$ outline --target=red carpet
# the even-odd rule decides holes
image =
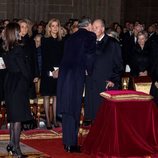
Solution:
[[[51,156],[51,158],[90,158],[92,157],[83,153],[69,153],[65,152],[63,148],[62,141],[59,137],[58,139],[44,140],[22,140],[22,142],[42,152]]]
[[[90,158],[92,157],[83,153],[68,153],[63,149],[62,140],[62,132],[61,128],[56,128],[52,130],[36,129],[22,132],[21,137],[21,142],[22,142],[27,145],[34,148],[43,153],[50,156],[52,158]],[[80,134],[79,137],[79,144],[83,144],[82,143],[88,132],[90,127],[85,127],[79,132],[82,132],[82,137]],[[7,130],[0,130],[0,140],[9,140],[9,131]]]

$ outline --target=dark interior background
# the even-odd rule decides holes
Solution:
[[[82,16],[88,16],[93,19],[97,18],[101,18],[105,19],[107,25],[111,24],[113,22],[119,22],[123,25],[125,21],[137,21],[137,20],[144,23],[148,25],[153,22],[158,21],[158,0],[0,0],[0,19],[4,19],[9,18],[9,19],[18,18],[30,18],[32,21],[37,22],[41,20],[47,21],[51,18],[55,17],[60,19],[62,23],[64,23],[70,18],[79,18]]]

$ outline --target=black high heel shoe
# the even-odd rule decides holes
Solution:
[[[51,131],[52,127],[51,123],[46,123],[46,127],[49,131],[50,129]]]
[[[70,146],[64,145],[64,148],[66,152],[72,153],[76,152],[77,153],[81,153],[81,146],[75,145]]]
[[[16,156],[18,158],[27,158],[27,156],[23,154],[22,153],[20,147],[17,148],[13,147],[13,156]]]
[[[54,128],[57,128],[61,126],[57,123],[54,123]]]
[[[52,128],[52,126],[47,126],[46,128],[49,130],[53,129]]]
[[[6,148],[6,149],[8,153],[8,154],[12,156],[14,153],[13,146],[9,144],[8,144]]]

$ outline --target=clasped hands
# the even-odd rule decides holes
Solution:
[[[55,69],[57,70],[53,70],[52,73],[52,77],[54,78],[58,78],[59,69]]]
[[[139,72],[139,76],[147,76],[148,74],[149,73],[145,70],[144,72]]]

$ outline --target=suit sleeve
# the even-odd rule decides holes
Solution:
[[[123,63],[121,49],[118,43],[115,42],[113,47],[114,48],[113,51],[113,67],[112,71],[113,69],[112,74],[110,80],[111,81],[115,83],[118,83],[120,81],[122,73],[123,73]]]
[[[93,71],[93,67],[95,59],[95,57],[96,53],[95,55],[96,47],[96,38],[95,34],[89,34],[91,35],[90,38],[89,37],[85,44],[85,48],[87,49],[86,53],[87,51],[86,56],[86,69],[88,73],[88,75],[91,75]]]

